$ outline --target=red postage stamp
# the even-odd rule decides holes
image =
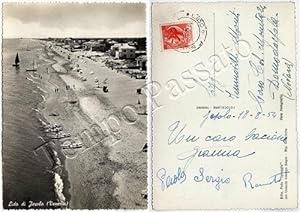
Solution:
[[[170,49],[174,49],[185,48],[189,46],[192,42],[192,30],[191,23],[190,23],[184,22],[186,23],[177,23],[165,24],[161,25],[162,38],[163,42],[163,47],[165,50]]]

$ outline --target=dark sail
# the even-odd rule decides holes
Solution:
[[[15,59],[15,64],[18,64],[20,62],[18,54],[18,52]]]

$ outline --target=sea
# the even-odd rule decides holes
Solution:
[[[35,79],[31,73],[25,71],[26,68],[32,68],[34,59],[41,68],[46,62],[40,59],[39,55],[43,54],[44,48],[39,40],[27,39],[3,39],[2,78],[2,104],[3,108],[2,113],[2,157],[3,185],[3,207],[8,209],[31,208],[58,208],[51,203],[66,201],[63,192],[63,180],[57,172],[52,169],[54,165],[49,159],[57,154],[54,149],[41,147],[39,146],[49,140],[44,132],[43,121],[45,125],[45,120],[40,113],[47,94],[40,83]],[[21,61],[19,69],[12,66],[14,62],[17,52]]]

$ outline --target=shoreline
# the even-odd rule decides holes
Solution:
[[[74,72],[70,69],[70,65],[80,61],[73,58],[73,60],[68,60],[66,55],[57,55],[47,48],[46,44],[43,43],[46,53],[53,62],[47,70],[54,71],[57,73],[50,74],[44,73],[42,78],[49,76],[45,86],[52,91],[46,99],[45,106],[42,112],[46,120],[52,123],[62,124],[66,132],[71,134],[71,139],[82,142],[86,148],[73,152],[76,157],[72,159],[69,154],[62,162],[66,171],[63,175],[69,182],[65,182],[64,187],[67,199],[70,198],[69,207],[78,209],[81,208],[89,209],[100,208],[138,208],[142,209],[147,207],[147,201],[141,197],[141,190],[147,189],[147,154],[140,151],[146,141],[146,118],[140,115],[136,115],[144,120],[139,120],[132,125],[128,125],[121,118],[123,114],[120,105],[121,101],[118,101],[118,94],[109,96],[103,93],[98,89],[92,87],[91,76],[89,76],[90,70],[93,64],[89,61],[80,65],[84,73],[83,73],[90,83],[80,81]],[[115,145],[111,145],[112,140],[119,135],[108,135],[103,128],[101,121],[112,114],[118,118],[121,126],[120,134],[122,141],[126,141],[131,139],[133,144],[127,144],[124,142],[119,142]],[[132,79],[124,79],[124,76],[120,77],[114,73],[110,77],[116,77],[121,78],[120,81],[132,83],[131,87],[137,87],[142,82],[137,83]],[[130,98],[126,99],[126,95],[133,95],[125,92],[123,102],[134,105],[136,99]],[[111,70],[103,69],[99,75],[104,74]],[[132,132],[140,136],[132,139]],[[98,66],[93,66],[93,71],[97,72]],[[56,88],[60,89],[58,93],[52,92]],[[52,113],[60,114],[57,116],[48,116]],[[66,90],[66,85],[69,85],[72,89]],[[145,141],[139,141],[142,135]],[[115,91],[113,86],[109,93]],[[70,104],[70,100],[76,102],[75,104]],[[61,150],[62,154],[66,154],[65,150]],[[48,54],[54,54],[52,59]],[[86,130],[90,130],[88,137],[86,131]],[[59,149],[60,143],[56,142]],[[83,197],[89,194],[89,198]],[[67,197],[69,192],[71,197]],[[139,101],[143,101],[142,97]]]
[[[71,198],[71,195],[69,191],[70,185],[67,169],[65,167],[65,163],[66,159],[62,153],[59,146],[55,141],[54,143],[48,142],[49,146],[47,146],[48,152],[53,161],[53,169],[50,171],[53,175],[54,180],[54,188],[53,189],[58,199],[57,204],[60,200],[65,198],[65,201],[60,203],[62,208],[66,208],[65,203],[69,202]],[[46,113],[47,109],[49,106],[49,99],[52,95],[51,90],[49,85],[44,84],[46,91],[39,87],[39,88],[46,96],[42,102],[38,106],[42,120],[44,119],[49,124],[54,124],[53,120],[49,119]],[[43,51],[46,56],[47,57],[39,56],[39,59],[49,62],[49,64],[45,65],[46,70],[54,70],[52,66],[58,62],[54,58],[49,55],[43,44],[42,45]],[[47,75],[44,73],[40,73],[39,71],[40,76],[44,77]],[[54,168],[60,164],[63,166],[56,168]],[[60,183],[56,189],[55,185],[59,183]],[[47,139],[52,140],[46,135],[45,135]],[[62,197],[58,197],[58,195]],[[42,83],[43,82],[41,78]],[[39,107],[42,106],[42,108]],[[55,74],[57,73],[52,73]]]

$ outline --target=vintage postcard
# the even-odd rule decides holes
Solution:
[[[216,3],[152,3],[152,63],[153,155],[152,177],[153,185],[153,209],[158,210],[201,209],[267,208],[272,209],[297,207],[297,143],[296,120],[296,57],[295,4],[291,2],[287,3],[239,2],[220,2]]]
[[[3,174],[3,209],[147,209],[147,122],[145,85],[147,73],[145,3],[26,3],[19,3],[3,3],[2,73],[3,103],[2,166]]]

